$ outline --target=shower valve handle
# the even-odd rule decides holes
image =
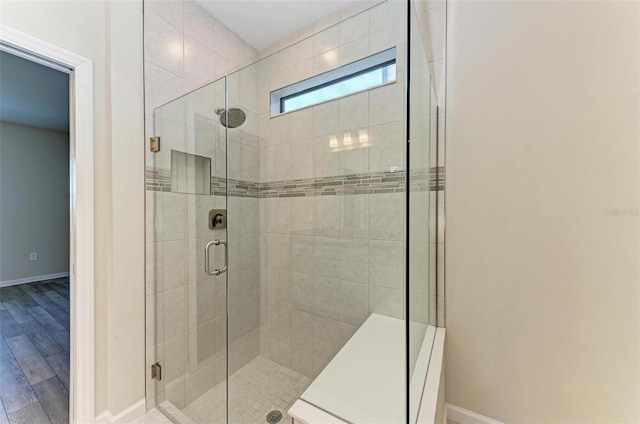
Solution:
[[[215,227],[220,224],[223,224],[224,215],[219,213],[217,214],[215,214],[213,218],[212,226]]]

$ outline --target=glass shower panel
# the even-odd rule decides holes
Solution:
[[[409,338],[408,342],[409,364],[408,368],[409,380],[409,423],[416,423],[435,333],[435,256],[436,252],[435,211],[435,187],[431,187],[431,170],[436,158],[435,149],[437,138],[437,107],[432,91],[430,71],[425,47],[416,12],[416,2],[411,2],[409,14],[410,24],[409,40],[411,61],[410,65],[409,104],[408,125],[410,144],[409,186],[407,192],[409,206],[408,247],[409,255],[408,290],[409,313],[407,319]]]
[[[260,271],[261,260],[260,177],[260,147],[257,86],[258,63],[255,63],[227,77],[227,104],[230,117],[237,117],[229,121],[227,154],[228,168],[229,239],[230,243],[228,302],[228,423],[265,422],[266,415],[272,409],[279,409],[276,403],[278,393],[273,390],[281,381],[264,374],[268,369],[267,363],[260,358],[261,280],[263,276]]]
[[[153,153],[155,171],[161,183],[153,194],[155,201],[155,305],[155,359],[162,366],[162,380],[155,382],[158,406],[178,421],[185,421],[184,416],[196,422],[226,423],[227,327],[226,294],[227,274],[211,275],[205,269],[205,247],[209,246],[209,269],[223,268],[226,260],[224,245],[209,242],[216,240],[227,241],[227,230],[218,225],[212,227],[210,211],[215,210],[226,215],[227,167],[226,128],[221,124],[215,108],[225,109],[225,81],[220,80],[199,89],[154,110],[154,134],[160,137],[160,151]]]
[[[406,51],[406,2],[388,1],[358,14],[262,60],[258,65],[258,90],[262,227],[264,244],[261,252],[261,299],[260,354],[267,364],[276,363],[274,375],[281,375],[293,387],[274,408],[284,412],[298,397],[349,422],[405,422],[405,244],[404,240],[406,195],[404,189],[406,133],[404,122]],[[396,53],[397,80],[381,86],[286,113],[274,114],[270,104],[271,92],[393,48]],[[230,384],[230,397],[237,388]]]

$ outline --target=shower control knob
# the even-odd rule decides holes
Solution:
[[[227,225],[227,211],[224,209],[213,209],[209,211],[208,218],[208,225],[210,230],[218,230],[225,229]]]

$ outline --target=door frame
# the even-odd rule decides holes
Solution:
[[[30,60],[43,64],[52,62],[69,70],[70,136],[70,300],[71,327],[70,332],[70,397],[69,414],[71,423],[90,423],[95,421],[95,387],[94,300],[94,157],[93,110],[93,62],[89,59],[0,23],[0,42],[4,44],[26,53]]]

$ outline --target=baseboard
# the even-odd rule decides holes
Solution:
[[[23,278],[19,279],[0,281],[0,287],[6,287],[15,285],[35,282],[49,280],[58,278],[67,277],[70,275],[69,272],[65,272],[61,273],[51,274]]]
[[[503,424],[503,423],[457,406],[446,403],[447,420],[460,424]]]
[[[120,424],[129,423],[144,415],[146,412],[146,399],[142,399],[128,408],[114,416],[107,410],[98,415],[94,421],[98,424]]]

